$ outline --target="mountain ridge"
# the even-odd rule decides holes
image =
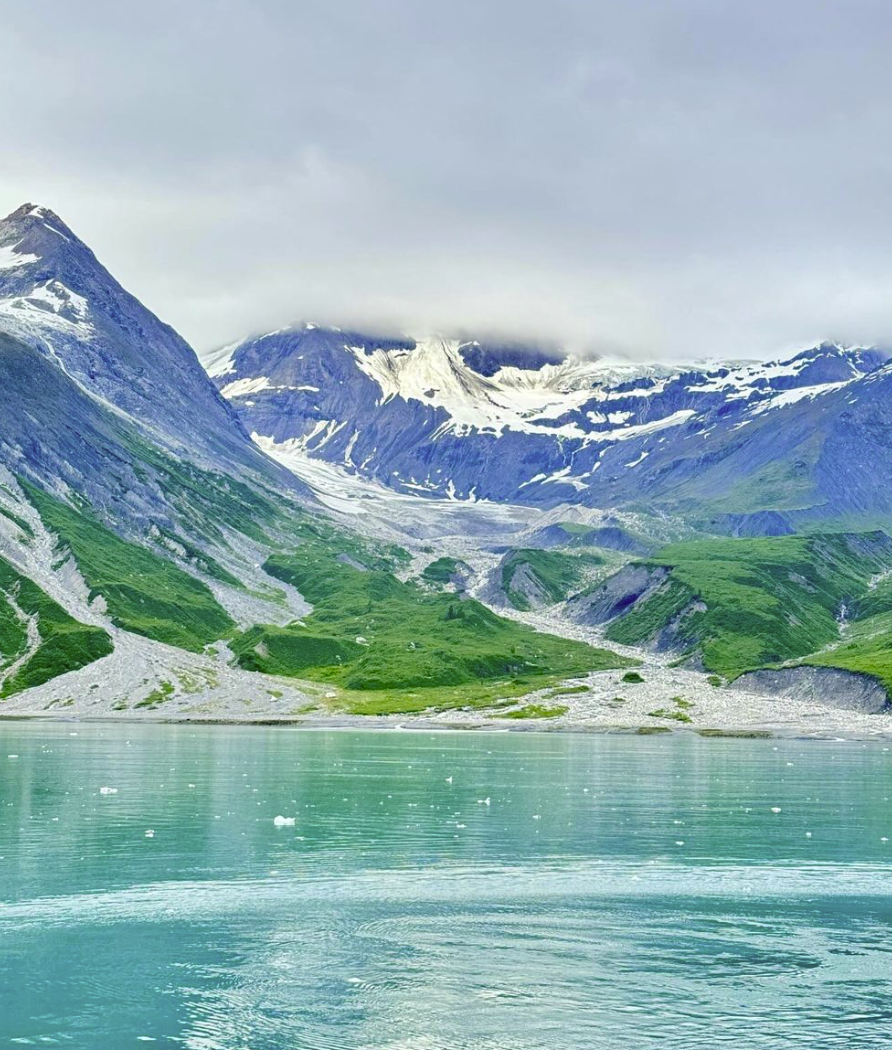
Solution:
[[[632,507],[644,500],[667,511],[709,522],[719,531],[758,531],[761,519],[791,531],[809,520],[826,519],[828,503],[843,515],[885,513],[889,506],[880,478],[892,479],[892,461],[882,444],[885,474],[860,477],[857,493],[847,494],[840,487],[839,443],[846,419],[859,397],[873,402],[878,412],[892,378],[887,350],[824,343],[782,361],[717,363],[694,368],[533,353],[526,367],[501,362],[497,351],[477,352],[482,344],[439,338],[366,341],[357,334],[307,324],[232,344],[209,360],[209,373],[223,396],[232,403],[257,441],[285,462],[295,452],[319,458],[403,492],[440,498],[481,499],[549,506],[567,502],[602,508]],[[772,484],[762,476],[771,464],[789,471],[797,500],[767,498]],[[504,359],[518,362],[518,348],[511,344]],[[810,434],[818,434],[819,448],[806,449]],[[762,489],[758,499],[746,494],[754,485]]]

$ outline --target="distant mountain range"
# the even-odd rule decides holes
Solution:
[[[728,362],[682,368],[566,356],[555,351],[444,338],[380,338],[307,324],[248,339],[209,355],[205,364],[216,385],[261,446],[284,461],[295,451],[319,458],[403,492],[441,498],[516,502],[544,506],[572,503],[593,507],[657,510],[682,516],[708,531],[750,535],[783,533],[835,519],[872,522],[892,511],[892,366],[885,350],[824,344],[781,362]]]

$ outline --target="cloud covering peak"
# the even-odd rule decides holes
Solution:
[[[482,329],[520,338],[556,337],[576,348],[626,352],[648,357],[771,355],[825,336],[857,343],[892,342],[891,67],[892,8],[880,2],[659,0],[420,4],[405,0],[309,0],[301,4],[239,0],[71,5],[49,0],[37,10],[12,7],[3,14],[8,44],[1,67],[0,212],[36,198],[64,215],[124,283],[201,349],[299,318],[420,330]]]

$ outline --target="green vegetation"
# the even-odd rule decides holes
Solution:
[[[70,551],[90,590],[90,598],[101,595],[115,624],[134,633],[192,651],[201,651],[204,646],[231,633],[234,623],[205,584],[144,547],[123,540],[84,511],[75,510],[35,487],[24,483],[28,495],[47,527],[59,537],[60,546]]]
[[[560,717],[567,713],[568,709],[567,705],[559,705],[552,707],[547,707],[541,704],[532,703],[505,713],[499,717],[522,720],[525,719],[544,719]]]
[[[861,608],[856,608],[856,614],[859,618],[849,622],[841,643],[825,650],[808,655],[803,662],[812,665],[833,667],[869,675],[879,680],[892,696],[892,612],[878,613],[861,618]],[[875,607],[873,602],[864,602],[867,608]]]
[[[642,564],[669,569],[667,579],[648,597],[639,601],[608,627],[607,638],[628,644],[642,644],[664,630],[673,630],[676,642],[688,656],[698,652],[706,669],[731,680],[748,670],[802,658],[839,640],[839,608],[869,594],[870,578],[892,565],[892,541],[882,532],[855,534],[823,534],[754,539],[702,540],[668,546]],[[862,648],[857,655],[837,650],[808,660],[844,666],[846,658],[864,662],[866,651]],[[892,598],[873,597],[871,609]]]
[[[434,594],[413,582],[401,582],[392,572],[392,553],[377,551],[323,523],[304,521],[300,527],[301,543],[294,551],[271,557],[264,566],[269,574],[296,587],[315,607],[303,623],[282,627],[258,625],[238,637],[231,645],[242,668],[327,682],[347,691],[341,702],[362,713],[417,710],[428,707],[485,706],[495,699],[524,694],[568,677],[632,663],[607,651],[541,633],[498,616],[478,602],[442,593]]]
[[[158,687],[151,692],[134,706],[137,708],[146,708],[153,709],[166,700],[174,693],[174,685],[169,681],[165,680],[160,683]]]
[[[0,669],[5,669],[8,676],[3,680],[0,697],[5,698],[19,691],[42,684],[63,673],[78,669],[110,653],[113,648],[109,634],[100,628],[84,625],[72,617],[31,580],[21,575],[6,560],[0,559]],[[21,617],[34,618],[39,639],[29,656],[28,627]],[[24,660],[10,675],[8,670],[19,658]]]
[[[502,586],[508,599],[515,608],[524,611],[530,608],[529,598],[518,581],[518,573],[522,572],[520,579],[524,579],[530,583],[533,589],[543,595],[546,603],[552,604],[568,599],[585,578],[587,569],[604,564],[605,560],[601,555],[588,552],[573,554],[558,551],[533,548],[519,548],[510,552],[503,561],[501,570]]]
[[[12,511],[4,506],[0,505],[0,515],[2,515],[12,522],[20,530],[27,540],[32,540],[34,537],[34,532],[30,524]]]
[[[519,699],[562,680],[561,674],[544,674],[509,678],[475,680],[457,686],[429,687],[402,690],[341,690],[327,703],[352,714],[363,715],[405,714],[431,711],[470,710],[487,710],[511,705]]]
[[[181,527],[190,534],[225,544],[226,538],[222,525],[260,542],[265,542],[285,510],[281,497],[264,490],[259,482],[249,485],[226,474],[205,470],[186,460],[177,460],[132,433],[127,441],[140,466],[135,468],[144,480],[152,479],[169,503],[177,509]]]
[[[237,589],[244,589],[243,584],[223,567],[212,557],[181,536],[158,529],[156,539],[158,546],[167,550],[176,557],[184,560],[204,575],[219,582]]]
[[[802,442],[797,448],[794,460],[782,459],[771,461],[754,473],[737,480],[725,495],[717,499],[702,491],[696,479],[686,486],[685,495],[702,503],[712,514],[733,512],[752,513],[763,510],[794,510],[813,506],[815,501],[814,469],[821,452],[821,444],[816,436]],[[704,479],[708,487],[709,481]]]
[[[627,671],[622,677],[622,682],[632,684],[642,684],[645,680],[641,674],[636,671]]]
[[[648,717],[674,720],[683,723],[690,723],[694,720],[688,713],[694,706],[693,702],[687,700],[681,697],[672,698],[673,708],[663,708],[648,712]]]
[[[466,564],[456,558],[443,556],[427,565],[421,574],[421,578],[428,583],[439,586],[444,586],[452,582],[454,577],[467,569]]]
[[[692,718],[687,713],[683,711],[663,708],[648,712],[648,717],[675,720],[684,723],[688,723],[692,722]]]
[[[583,536],[591,533],[596,530],[592,525],[585,523],[566,521],[562,521],[557,524],[564,532],[571,536]]]
[[[632,645],[641,644],[648,641],[683,612],[690,605],[695,601],[695,593],[688,586],[671,577],[668,581],[658,589],[645,601],[636,602],[625,615],[614,621],[608,626],[606,634],[611,640],[621,644]]]

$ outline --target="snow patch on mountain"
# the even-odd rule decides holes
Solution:
[[[585,438],[586,430],[576,424],[554,425],[551,421],[597,397],[599,388],[629,377],[641,378],[642,366],[631,363],[587,361],[572,357],[531,371],[507,365],[490,376],[480,375],[467,365],[461,352],[464,345],[460,340],[437,337],[418,339],[413,350],[379,348],[370,353],[358,346],[347,346],[360,370],[379,385],[381,405],[396,397],[444,409],[448,416],[438,433],[467,433],[473,430],[497,434],[507,430]],[[645,366],[644,375],[661,374],[660,366]]]
[[[39,256],[26,253],[19,252],[17,245],[7,245],[5,246],[0,246],[0,270],[17,269],[39,261]]]

